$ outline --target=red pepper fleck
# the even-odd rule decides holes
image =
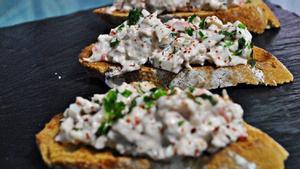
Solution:
[[[110,35],[115,35],[117,33],[113,31],[112,32],[111,30]]]
[[[137,117],[135,117],[135,125],[139,125],[140,123],[140,119]]]
[[[198,149],[196,149],[194,153],[196,155],[194,156],[199,156],[200,154],[200,150]]]
[[[240,136],[238,139],[238,141],[243,141],[241,142],[246,141],[247,141],[247,137],[245,136]]]

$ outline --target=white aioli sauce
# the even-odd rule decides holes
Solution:
[[[251,44],[252,36],[245,26],[240,22],[223,24],[221,20],[214,16],[201,19],[201,18],[192,15],[188,20],[178,19],[172,19],[165,23],[157,18],[157,13],[150,14],[146,10],[142,10],[142,15],[135,25],[128,25],[128,20],[116,28],[111,30],[110,34],[99,35],[97,42],[92,49],[93,53],[86,61],[92,62],[105,61],[120,64],[122,67],[120,71],[111,72],[110,76],[118,75],[140,69],[143,64],[149,63],[154,67],[177,73],[185,68],[191,69],[191,64],[202,65],[206,62],[210,62],[219,67],[228,66],[233,66],[241,64],[247,64],[247,60],[251,57],[252,48]]]
[[[149,10],[156,11],[154,10],[167,11],[173,11],[180,10],[184,8],[194,9],[215,10],[225,10],[229,8],[229,7],[240,6],[246,4],[247,0],[115,0],[115,1],[111,9],[112,10],[117,10],[115,9],[126,11],[130,10],[134,8],[145,8]]]
[[[167,159],[178,156],[195,157],[201,156],[204,151],[213,152],[234,142],[239,138],[248,136],[243,124],[243,111],[240,105],[233,103],[225,93],[223,97],[211,93],[207,90],[198,88],[183,90],[176,88],[172,90],[157,89],[147,82],[143,82],[133,86],[125,83],[120,86],[111,90],[106,94],[95,94],[91,101],[78,97],[76,98],[76,102],[72,104],[66,109],[61,124],[59,133],[56,137],[56,141],[77,144],[81,143],[90,145],[100,150],[109,147],[115,149],[121,154],[138,155],[145,155],[155,159]],[[103,130],[104,124],[109,124],[108,130]],[[112,117],[118,117],[111,122]]]

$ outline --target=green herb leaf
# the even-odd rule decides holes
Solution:
[[[177,122],[178,127],[179,126],[182,126],[183,125],[185,121],[183,120],[181,120]]]
[[[188,91],[192,93],[194,92],[195,88],[191,86],[189,88],[188,86]]]
[[[199,97],[203,98],[201,99],[209,100],[209,101],[214,107],[217,103],[217,99],[216,101],[211,95],[203,94],[200,96]]]
[[[104,99],[103,100],[103,107],[104,111],[105,119],[101,124],[96,133],[96,136],[100,136],[106,134],[110,128],[111,125],[123,116],[122,112],[125,108],[125,104],[122,102],[117,102],[117,91],[113,90],[110,90],[106,95]]]
[[[137,104],[136,100],[134,99],[131,103],[130,107],[129,108],[129,112],[133,111],[132,110]]]
[[[246,3],[251,3],[252,1],[251,0],[247,0]]]
[[[132,92],[130,90],[126,89],[122,94],[124,97],[128,97],[131,96]]]
[[[252,49],[253,47],[253,43],[252,42],[247,44],[248,49]]]
[[[240,38],[238,41],[238,49],[244,49],[246,44],[246,40],[244,38]]]
[[[127,24],[130,25],[134,25],[139,21],[141,14],[141,9],[132,9],[134,10],[130,10],[128,17],[128,19]]]
[[[104,135],[106,135],[111,127],[111,123],[107,122],[104,122],[103,124],[102,122],[96,133],[94,134],[98,137]]]
[[[221,34],[230,39],[233,39],[236,34],[236,31],[231,32],[225,31],[220,31],[219,34]]]
[[[224,47],[228,47],[227,48],[233,45],[233,41],[229,40],[225,40],[224,43]]]
[[[154,104],[154,102],[152,98],[153,97],[148,96],[144,96],[144,99],[143,99],[145,103],[145,107],[146,109],[150,109]]]
[[[200,29],[207,29],[205,19],[202,19],[199,25]]]
[[[229,57],[229,62],[233,61],[232,60],[232,57],[230,55]]]
[[[241,50],[242,49],[238,50],[234,52],[233,51],[233,55],[237,56],[241,56],[243,51]]]
[[[167,93],[164,89],[160,88],[156,89],[158,90],[155,90],[151,96],[152,96],[152,98],[156,100],[163,96],[166,96],[167,94]]]
[[[115,38],[110,42],[110,46],[113,48],[114,48],[121,42],[116,38]]]
[[[193,15],[188,18],[188,22],[190,23],[194,22],[193,21],[196,17],[195,13],[194,15]]]
[[[239,23],[241,24],[238,24],[238,27],[242,29],[246,29],[247,28],[243,23]]]
[[[114,118],[118,118],[122,117],[122,113],[121,113],[123,109],[124,111],[125,105],[123,102],[116,102],[113,108],[113,112],[112,112],[114,116]]]
[[[171,33],[172,37],[175,37],[179,34],[177,32],[173,32]]]
[[[117,27],[117,31],[122,31],[122,30],[125,26],[123,22],[122,24]]]
[[[199,35],[203,41],[204,40],[207,39],[207,36],[201,31],[199,31]]]
[[[194,28],[193,30],[190,26],[189,28],[186,28],[185,31],[189,36],[193,36]]]

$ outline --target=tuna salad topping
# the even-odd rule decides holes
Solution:
[[[141,83],[128,84],[124,83],[120,86],[111,90],[105,94],[96,94],[92,97],[91,101],[77,96],[75,103],[71,104],[65,111],[62,118],[59,133],[55,139],[59,142],[88,145],[100,150],[107,148],[111,148],[116,150],[121,154],[136,156],[147,156],[153,159],[159,160],[163,160],[178,156],[181,157],[199,157],[205,152],[213,153],[219,149],[225,147],[229,144],[243,138],[247,137],[243,119],[243,110],[240,105],[232,102],[225,92],[220,96],[212,93],[205,89],[197,88],[189,88],[185,90],[174,88],[167,90],[162,88],[158,88],[147,82],[139,82]]]
[[[252,36],[249,32],[244,24],[238,21],[231,23],[223,24],[221,20],[215,16],[203,18],[193,15],[186,20],[182,19],[172,19],[164,23],[157,17],[157,13],[150,14],[147,10],[141,11],[137,9],[130,12],[129,19],[117,27],[111,30],[109,34],[103,34],[98,37],[98,42],[94,44],[91,57],[84,59],[89,62],[97,62],[102,61],[120,64],[121,66],[119,70],[110,72],[109,76],[113,76],[122,74],[140,69],[144,64],[149,64],[153,67],[176,73],[185,68],[192,69],[191,65],[203,65],[207,63],[212,64],[218,67],[231,66],[235,66],[241,64],[248,64],[255,67],[255,62],[252,58]]]

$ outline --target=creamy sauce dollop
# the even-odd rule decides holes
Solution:
[[[152,11],[159,10],[163,12],[163,11],[167,11],[171,12],[179,10],[189,9],[193,9],[214,10],[225,10],[231,7],[240,6],[245,4],[248,2],[245,0],[115,0],[112,7],[111,7],[110,11],[117,10],[128,11],[135,8],[145,8]]]
[[[147,10],[143,10],[135,24],[130,24],[130,19],[117,27],[111,30],[109,34],[100,35],[92,50],[92,55],[85,61],[92,62],[104,61],[107,62],[117,63],[122,66],[121,70],[111,72],[110,76],[118,75],[140,69],[142,65],[150,64],[154,67],[176,73],[185,68],[192,69],[191,65],[203,65],[208,62],[218,67],[231,66],[242,64],[247,64],[247,60],[251,58],[252,50],[252,36],[244,24],[238,21],[231,23],[223,24],[221,20],[215,16],[205,18],[201,18],[197,16],[192,16],[186,20],[182,19],[172,19],[164,23],[157,17],[157,13],[150,14]],[[135,17],[139,14],[135,13]]]
[[[72,104],[65,110],[61,124],[59,134],[55,137],[56,141],[77,144],[84,144],[92,146],[99,150],[106,148],[112,148],[117,150],[121,154],[148,156],[157,160],[162,160],[174,157],[196,157],[201,156],[203,152],[214,152],[219,149],[225,147],[229,144],[247,136],[246,130],[243,123],[243,110],[240,105],[233,103],[225,92],[223,97],[212,93],[205,89],[195,88],[191,88],[184,90],[177,88],[167,90],[160,88],[156,88],[151,84],[147,82],[142,82],[131,85],[124,83],[120,86],[111,90],[105,94],[95,94],[90,101],[80,97],[76,97],[76,102]]]

